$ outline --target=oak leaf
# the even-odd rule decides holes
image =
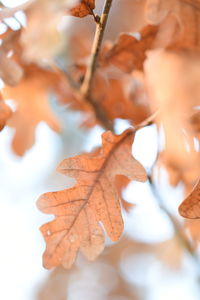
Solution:
[[[183,202],[180,206],[179,209],[179,211],[180,215],[186,218],[192,219],[196,219],[200,218],[200,180],[199,180],[192,191]]]
[[[194,107],[199,105],[199,75],[200,58],[197,52],[187,49],[186,51],[182,50],[177,51],[155,50],[149,52],[149,56],[145,63],[145,76],[152,107],[152,111],[159,109],[159,113],[155,120],[159,125],[162,124],[165,141],[165,162],[171,170],[175,171],[177,176],[174,183],[177,184],[176,180],[183,179],[187,182],[187,185],[193,184],[194,180],[196,180],[196,174],[199,174],[199,160],[200,158],[196,151],[193,137],[194,137],[193,129],[186,116],[190,115],[194,109]]]
[[[95,75],[92,90],[92,96],[98,104],[102,107],[105,112],[108,119],[113,121],[117,118],[127,119],[131,121],[134,125],[139,123],[149,116],[150,112],[149,105],[147,97],[143,75],[140,71],[129,74],[125,74],[119,70],[115,68],[99,68]]]
[[[157,42],[157,46],[164,47],[168,46],[173,49],[187,48],[188,49],[199,49],[200,45],[200,27],[199,23],[200,19],[200,5],[199,0],[167,0],[169,1],[161,0],[147,0],[144,12],[146,20],[149,24],[155,25],[159,25],[159,37]]]
[[[79,2],[75,7],[71,8],[70,13],[72,15],[76,17],[82,18],[90,14],[92,14],[93,9],[94,11],[95,5],[95,0],[79,0]]]
[[[120,237],[123,231],[123,223],[120,206],[119,199],[115,185],[115,176],[119,174],[126,176],[131,180],[146,181],[146,174],[144,169],[140,163],[131,156],[131,147],[134,137],[134,132],[130,129],[117,136],[108,131],[102,135],[102,147],[91,153],[87,153],[70,158],[63,161],[58,168],[60,173],[76,178],[77,184],[73,187],[65,190],[43,194],[38,201],[38,205],[39,209],[48,214],[53,214],[57,217],[52,221],[42,226],[41,229],[47,244],[46,250],[44,254],[44,267],[51,268],[61,264],[66,268],[70,268],[75,259],[77,251],[80,247],[81,252],[90,260],[95,259],[104,248],[104,238],[102,229],[98,223],[100,220],[112,241],[117,241]]]
[[[107,52],[103,54],[103,60],[102,58],[104,64],[112,64],[116,66],[125,72],[130,72],[134,69],[143,70],[143,63],[146,58],[146,51],[152,48],[158,29],[158,27],[149,25],[144,27],[140,33],[140,38],[138,39],[130,34],[125,33],[121,33],[117,41]]]
[[[53,72],[40,68],[33,64],[26,67],[23,78],[17,86],[13,87],[5,86],[2,92],[5,99],[11,99],[15,101],[17,107],[15,112],[14,112],[9,120],[8,125],[12,127],[16,130],[13,138],[12,145],[14,152],[18,155],[23,155],[25,151],[29,149],[33,145],[35,138],[35,130],[39,122],[45,121],[53,130],[58,132],[60,129],[60,125],[56,117],[49,107],[48,101],[47,92],[53,88],[53,85],[57,79],[57,78]]]

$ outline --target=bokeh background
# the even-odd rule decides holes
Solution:
[[[129,213],[124,211],[125,231],[119,242],[114,244],[107,238],[105,250],[95,262],[89,262],[80,254],[75,265],[70,271],[59,268],[49,271],[42,268],[42,254],[44,250],[45,244],[39,229],[40,225],[53,218],[39,212],[36,206],[36,201],[40,194],[65,188],[74,184],[73,179],[68,178],[56,172],[57,165],[63,159],[92,149],[100,144],[103,130],[97,125],[92,130],[80,127],[82,117],[80,113],[71,111],[68,107],[60,106],[54,97],[50,96],[48,101],[62,122],[62,134],[55,134],[45,123],[40,123],[36,132],[36,143],[22,158],[15,155],[12,151],[10,146],[13,134],[13,129],[6,127],[0,134],[0,249],[0,299],[7,300],[78,300],[82,299],[93,300],[171,300],[195,300],[200,299],[200,271],[197,261],[186,251],[184,246],[176,235],[169,217],[161,208],[148,183],[140,183],[132,182],[123,193],[124,198],[129,202],[135,204]],[[158,145],[155,126],[150,126],[137,132],[133,148],[134,157],[139,160],[147,170],[151,168],[156,158],[156,153]],[[159,192],[166,208],[182,222],[177,212],[177,208],[183,196],[183,189],[180,184],[176,189],[171,187],[167,182],[167,174],[161,169],[161,179],[159,183]],[[115,123],[116,132],[119,133],[130,126],[128,122],[118,119]],[[12,0],[14,1],[2,1],[5,6],[16,6],[24,1]],[[24,14],[20,12],[15,15],[23,23],[27,23]],[[13,28],[17,28],[17,22],[12,19],[5,19]],[[7,103],[14,108],[11,98]],[[162,133],[160,138],[162,142]]]

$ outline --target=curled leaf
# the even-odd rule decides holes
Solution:
[[[196,219],[200,218],[200,181],[198,181],[198,182],[192,191],[189,195],[183,202],[180,206],[179,208],[179,212],[181,216],[186,217],[184,218]]]
[[[95,7],[95,0],[79,0],[79,2],[75,7],[71,8],[70,12],[72,16],[73,16],[77,17],[82,18],[90,14],[92,14],[92,12]]]

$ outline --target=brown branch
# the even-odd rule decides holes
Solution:
[[[62,68],[58,62],[54,62],[49,64],[52,70],[65,76],[76,98],[80,103],[84,100],[89,104],[94,112],[97,119],[102,126],[107,130],[115,131],[114,130],[112,124],[109,120],[99,104],[92,99],[90,95],[86,98],[81,92],[80,90],[80,86],[76,83],[67,71]]]
[[[153,124],[153,122],[159,113],[159,110],[156,111],[148,117],[143,121],[134,127],[134,130],[137,131],[143,128],[152,124]]]
[[[97,62],[105,30],[109,13],[111,8],[112,2],[112,0],[105,0],[103,11],[100,18],[96,24],[96,30],[92,48],[91,57],[90,62],[86,71],[86,72],[82,86],[81,85],[80,93],[82,96],[92,107],[98,120],[100,120],[101,123],[105,129],[113,131],[113,125],[108,119],[105,113],[102,109],[100,105],[92,98],[91,93],[92,85],[96,68],[97,66]]]
[[[93,10],[87,2],[84,1],[86,0],[83,0],[83,2],[87,8],[90,12],[90,13],[93,17],[95,22],[98,23],[100,22],[100,17],[97,15],[95,15]]]
[[[156,186],[151,176],[152,175],[148,175],[148,178],[152,193],[153,193],[155,199],[156,199],[159,206],[162,211],[167,215],[171,222],[173,226],[175,234],[179,240],[180,242],[187,250],[194,259],[197,260],[196,253],[194,249],[185,235],[182,229],[182,227],[178,221],[171,212],[167,209],[161,196],[157,190]]]
[[[85,98],[89,97],[91,93],[92,84],[97,64],[98,57],[100,50],[106,25],[107,23],[108,16],[111,8],[112,2],[112,0],[105,0],[103,11],[101,15],[100,20],[96,25],[96,30],[94,39],[92,49],[91,57],[89,65],[87,69],[83,83],[81,87],[81,91]]]
[[[161,196],[157,189],[156,185],[153,180],[151,175],[148,175],[148,178],[151,190],[157,203],[159,207],[167,216],[171,223],[174,230],[175,236],[181,247],[187,251],[187,252],[193,260],[195,264],[196,267],[197,265],[197,277],[199,283],[200,277],[200,261],[196,251],[184,232],[182,227],[180,223],[174,215],[167,209]]]
[[[88,102],[88,103],[92,108],[95,113],[97,119],[103,127],[107,130],[115,131],[113,129],[112,121],[111,123],[106,115],[106,114],[99,104],[99,103],[95,101],[92,97],[91,92],[92,84],[97,64],[97,61],[101,46],[106,25],[108,17],[112,3],[112,0],[105,0],[103,11],[101,17],[96,16],[96,30],[93,44],[92,49],[90,62],[85,75],[83,83],[80,87],[75,83],[68,73],[58,66],[58,64],[52,68],[62,71],[69,83],[74,92],[76,97],[81,100],[82,99]]]

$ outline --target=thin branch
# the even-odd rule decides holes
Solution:
[[[87,2],[84,1],[86,0],[83,0],[83,2],[86,6],[88,10],[89,10],[91,15],[93,16],[95,23],[99,23],[100,21],[100,17],[97,15],[95,15],[93,10]]]
[[[183,233],[182,228],[178,221],[176,219],[166,207],[164,204],[164,202],[160,195],[152,178],[149,174],[148,177],[148,178],[151,189],[154,196],[155,197],[160,208],[166,214],[170,220],[172,224],[176,235],[191,255],[194,256],[195,252],[195,251],[189,242],[186,238],[185,234]]]
[[[164,202],[159,192],[158,191],[156,186],[153,180],[151,175],[148,175],[148,178],[151,190],[154,197],[157,201],[157,203],[160,209],[166,214],[170,221],[173,227],[175,234],[176,237],[180,244],[190,255],[193,260],[197,266],[198,278],[200,278],[200,261],[194,248],[188,239],[184,232],[182,227],[180,223],[176,218],[167,208],[164,204]]]
[[[159,113],[159,110],[156,110],[155,112],[148,117],[143,121],[134,127],[134,131],[137,131],[147,126],[151,125]]]
[[[103,11],[99,21],[98,15],[96,21],[96,30],[93,44],[92,49],[90,62],[85,75],[83,83],[80,88],[77,85],[69,75],[68,73],[63,70],[62,71],[67,78],[71,86],[74,91],[77,98],[85,100],[92,108],[95,113],[96,117],[105,129],[109,130],[114,131],[113,127],[112,122],[110,122],[101,106],[100,106],[98,102],[93,99],[91,93],[92,84],[97,64],[97,61],[101,46],[106,25],[108,17],[112,3],[112,0],[105,0]]]
[[[103,11],[100,20],[96,25],[96,30],[94,39],[92,49],[91,57],[89,65],[87,69],[83,83],[81,87],[81,91],[85,98],[87,98],[90,96],[95,70],[96,70],[97,62],[101,46],[106,25],[107,23],[108,17],[112,4],[112,0],[105,0]]]

